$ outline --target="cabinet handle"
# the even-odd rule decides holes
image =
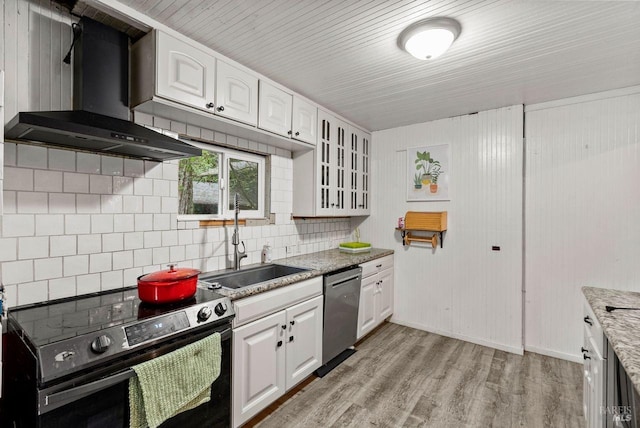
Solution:
[[[583,347],[581,347],[581,352],[584,353],[589,351]]]
[[[333,203],[332,202],[331,207],[335,207],[335,205],[337,204]]]
[[[214,107],[214,103],[210,102],[208,103],[204,106],[208,109],[212,109]]]
[[[293,321],[290,321],[290,325],[292,326],[295,325],[295,320],[291,320]]]
[[[281,347],[283,345],[283,341],[281,340],[277,342],[277,347]]]
[[[289,338],[289,342],[292,342],[294,340],[294,336],[290,336]]]
[[[217,109],[217,111],[221,111],[220,112],[224,111],[224,106],[219,106]]]
[[[592,358],[590,357],[585,354],[583,354],[583,357],[585,360],[590,359]]]
[[[378,269],[382,267],[382,264],[378,264],[377,266],[376,264],[376,268],[378,268]]]
[[[584,318],[584,322],[590,325],[593,325],[593,323],[590,317],[589,316],[585,316]]]
[[[299,136],[300,134],[300,132],[296,132],[295,135],[295,136]]]
[[[288,135],[292,135],[292,131],[290,129],[287,133]]]
[[[286,325],[281,325],[281,328],[284,330],[287,328]]]

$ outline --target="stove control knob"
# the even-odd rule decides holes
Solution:
[[[214,309],[215,313],[219,316],[221,316],[225,314],[227,310],[228,309],[226,304],[221,302],[216,305]]]
[[[197,316],[198,320],[202,322],[203,322],[209,319],[212,313],[212,311],[209,306],[204,306],[198,311]]]
[[[95,353],[100,354],[104,353],[108,349],[111,344],[111,339],[106,335],[101,335],[92,341],[91,346],[92,351]]]

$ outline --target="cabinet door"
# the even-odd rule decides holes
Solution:
[[[376,310],[376,324],[378,324],[393,313],[393,295],[394,269],[387,269],[382,271],[378,275],[379,279]]]
[[[234,330],[233,335],[232,394],[233,420],[233,426],[237,427],[266,407],[285,392],[286,381],[285,374],[285,339],[286,315],[285,311],[281,311]]]
[[[321,110],[318,113],[318,134],[319,138],[317,146],[315,150],[316,162],[316,185],[314,191],[316,192],[315,215],[333,215],[336,205],[336,194],[334,193],[336,176],[335,159],[335,149],[337,138],[336,118],[331,115]]]
[[[323,295],[312,299],[287,309],[286,358],[286,389],[288,390],[303,380],[321,365],[322,359],[323,307]]]
[[[353,127],[349,127],[348,142],[349,155],[347,165],[349,178],[348,179],[348,196],[349,200],[348,205],[348,213],[352,215],[358,215],[361,195],[360,194],[360,183],[359,171],[361,142],[360,135],[357,129]]]
[[[158,95],[196,108],[205,110],[213,108],[215,99],[214,95],[215,75],[215,58],[186,43],[158,31],[157,36],[157,80],[157,86],[156,91]]]
[[[293,133],[292,138],[315,145],[317,141],[317,113],[318,111],[316,106],[294,95],[293,98],[293,105],[292,128]]]
[[[358,313],[358,328],[357,339],[360,339],[376,326],[376,318],[375,301],[378,289],[377,284],[379,280],[378,274],[374,274],[362,280]]]
[[[271,132],[288,137],[291,136],[292,100],[292,95],[263,81],[260,81],[259,90],[259,112],[258,127]]]
[[[345,123],[341,121],[337,121],[337,136],[335,146],[334,168],[335,180],[333,181],[332,192],[335,196],[335,215],[349,215],[351,211],[349,207],[349,198],[348,187],[349,177],[350,151],[348,140],[349,140],[349,126]]]
[[[370,211],[370,201],[369,203],[370,193],[369,189],[370,183],[370,177],[369,173],[370,165],[370,135],[360,131],[360,149],[359,153],[360,161],[358,165],[359,169],[358,173],[359,175],[360,194],[358,208],[359,215],[369,215]]]
[[[218,60],[216,74],[216,92],[215,113],[221,116],[236,120],[255,126],[257,122],[258,90],[258,81],[257,77],[247,72],[238,69]]]

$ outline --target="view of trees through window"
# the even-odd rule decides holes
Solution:
[[[237,192],[239,196],[239,205],[241,210],[258,210],[258,199],[259,195],[258,188],[258,163],[242,160],[229,158],[229,210],[235,210],[233,196]]]
[[[214,152],[204,151],[202,156],[182,159],[179,164],[179,214],[219,214],[219,202],[220,198],[219,177],[219,161],[220,155]]]

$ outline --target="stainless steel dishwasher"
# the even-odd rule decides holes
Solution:
[[[358,267],[350,267],[324,276],[324,319],[323,342],[323,366],[334,359],[339,360],[331,364],[330,370],[352,354],[347,354],[341,359],[336,358],[355,344],[357,335],[358,312],[362,269]]]

